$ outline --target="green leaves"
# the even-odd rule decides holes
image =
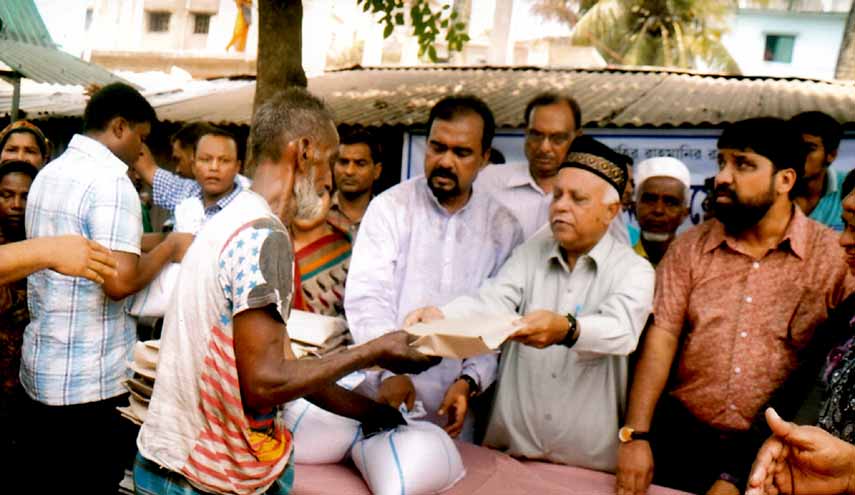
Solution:
[[[417,36],[419,47],[419,56],[426,56],[433,62],[440,61],[436,46],[437,38],[445,31],[443,38],[447,43],[448,52],[461,51],[463,47],[470,39],[466,31],[466,24],[458,20],[458,15],[446,4],[434,11],[429,0],[410,0],[406,2],[402,0],[356,0],[357,4],[363,7],[363,11],[379,15],[379,22],[384,25],[384,38],[391,36],[397,26],[406,26],[405,14],[409,13],[409,19],[413,35]]]
[[[573,27],[572,41],[577,44],[594,46],[608,62],[615,64],[665,66],[693,69],[702,66],[731,73],[739,73],[738,67],[721,42],[721,34],[727,26],[728,16],[732,14],[736,6],[736,0],[536,0],[531,10],[547,19],[563,20]]]

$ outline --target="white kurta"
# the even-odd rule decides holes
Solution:
[[[556,345],[541,350],[515,343],[503,346],[496,397],[485,440],[486,445],[505,450],[511,455],[613,472],[616,466],[617,432],[626,407],[628,354],[634,351],[652,307],[655,273],[649,263],[607,233],[588,254],[579,258],[571,272],[549,230],[543,230],[518,248],[496,276],[475,295],[458,298],[441,308],[447,318],[514,311],[522,315],[538,309],[546,309],[562,314],[575,313],[580,329],[580,338],[572,348]]]
[[[431,192],[423,176],[397,185],[373,199],[362,220],[352,255],[346,286],[344,307],[351,333],[359,344],[401,327],[408,312],[426,306],[441,305],[460,295],[476,291],[487,278],[494,275],[523,238],[522,229],[513,214],[487,194],[476,188],[465,207],[452,214],[439,204]],[[419,400],[423,401],[430,420],[444,426],[446,419],[435,415],[448,387],[463,373],[472,376],[483,390],[494,382],[497,363],[495,354],[464,360],[444,359],[442,363],[413,378]]]

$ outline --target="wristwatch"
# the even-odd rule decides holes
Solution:
[[[466,374],[463,374],[457,379],[465,381],[469,387],[469,398],[474,397],[480,393],[480,388],[474,378]]]
[[[649,432],[640,431],[636,431],[635,429],[628,426],[624,426],[619,429],[618,436],[620,443],[628,443],[634,440],[649,440],[650,436]]]
[[[565,316],[568,321],[569,327],[568,331],[566,335],[560,342],[560,344],[566,347],[570,348],[574,346],[577,341],[579,336],[577,332],[578,327],[576,317],[569,313]]]

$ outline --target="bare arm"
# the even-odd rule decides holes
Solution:
[[[152,251],[152,250],[166,239],[167,234],[163,233],[148,233],[142,235],[141,250],[144,254]]]
[[[157,165],[150,150],[147,145],[143,144],[142,150],[140,156],[133,165],[133,167],[140,176],[149,186],[153,185],[154,176],[159,167]]]
[[[238,313],[234,318],[234,345],[242,398],[245,405],[257,409],[274,406],[303,396],[322,393],[314,399],[336,401],[335,397],[324,398],[324,390],[341,377],[353,371],[371,366],[377,363],[392,368],[397,372],[420,372],[439,361],[413,351],[409,346],[410,336],[404,332],[395,332],[340,353],[314,360],[293,360],[290,352],[286,354],[285,348],[290,349],[290,342],[283,323],[272,305],[264,308],[254,308]]]
[[[69,276],[85,277],[97,283],[103,283],[104,279],[115,275],[117,261],[108,249],[95,242],[76,235],[37,238],[0,246],[0,285],[9,283],[24,278],[34,272],[45,269],[51,269]]]
[[[138,292],[148,285],[158,274],[168,262],[180,262],[194,236],[189,234],[171,233],[165,240],[149,252],[139,256],[129,253],[117,251],[113,252],[118,262],[117,275],[105,278],[103,288],[108,297],[114,300],[120,300]]]
[[[311,402],[321,408],[339,415],[349,417],[362,423],[363,433],[368,436],[373,432],[407,424],[400,412],[396,409],[387,405],[381,404],[366,397],[334,384],[324,387],[320,391],[306,397]]]
[[[672,333],[659,329],[654,323],[647,331],[641,355],[635,371],[635,375],[630,393],[626,424],[640,431],[649,431],[651,424],[655,407],[665,387],[678,346],[678,340]]]
[[[647,331],[630,393],[629,404],[625,424],[638,431],[650,431],[654,410],[667,382],[672,363],[676,353],[679,341],[675,335],[657,327],[654,323]],[[641,495],[646,493],[653,477],[654,461],[649,443],[645,440],[635,440],[618,445],[618,464],[616,474],[616,495]]]

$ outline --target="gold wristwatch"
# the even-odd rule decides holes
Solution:
[[[650,434],[649,432],[640,431],[636,431],[635,429],[628,426],[624,426],[619,429],[618,436],[620,443],[628,443],[634,440],[649,440]]]

